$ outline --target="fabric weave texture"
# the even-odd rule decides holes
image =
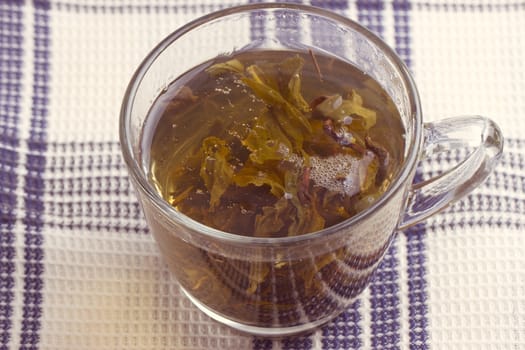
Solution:
[[[274,340],[240,334],[209,319],[188,301],[170,275],[145,222],[128,178],[118,142],[118,119],[122,97],[133,72],[152,47],[171,32],[192,19],[221,8],[245,2],[225,0],[52,0],[0,0],[0,350],[29,349],[69,350],[162,349],[525,349],[525,54],[525,1],[509,0],[329,0],[293,1],[323,7],[356,20],[382,37],[400,55],[414,75],[421,97],[426,122],[456,115],[478,114],[489,116],[499,124],[505,136],[505,152],[494,173],[472,194],[422,223],[398,234],[372,283],[346,312],[311,334]],[[458,161],[455,155],[420,164],[418,178],[435,176]]]

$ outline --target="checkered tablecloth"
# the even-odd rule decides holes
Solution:
[[[356,20],[380,35],[400,54],[413,73],[422,98],[425,121],[463,114],[487,114],[500,125],[505,136],[505,152],[494,174],[468,197],[412,229],[397,236],[372,284],[345,313],[310,335],[271,340],[239,334],[210,320],[194,307],[174,283],[147,228],[128,179],[118,143],[118,115],[124,91],[135,68],[152,47],[173,30],[192,19],[219,8],[241,3],[227,0],[33,0],[0,0],[0,349],[100,350],[134,349],[525,349],[525,0],[446,0],[301,1],[336,11]],[[421,167],[420,174],[425,178],[451,166],[454,159],[445,158]]]

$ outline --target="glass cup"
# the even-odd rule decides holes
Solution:
[[[171,34],[152,50],[135,73],[125,94],[120,117],[120,138],[123,155],[147,221],[165,260],[185,293],[199,309],[216,320],[242,331],[265,336],[282,336],[307,331],[330,320],[347,308],[369,283],[396,233],[432,215],[477,187],[491,172],[502,152],[503,140],[500,130],[494,122],[481,116],[456,117],[433,123],[423,123],[420,103],[415,84],[407,68],[393,50],[374,34],[349,19],[324,10],[303,5],[274,3],[248,5],[225,9],[205,16],[185,25]],[[141,150],[141,136],[148,112],[156,98],[178,77],[197,65],[218,56],[250,49],[287,49],[320,52],[350,63],[374,78],[391,97],[400,113],[405,129],[405,153],[402,168],[388,189],[372,206],[343,222],[316,232],[292,237],[272,238],[258,238],[236,235],[205,226],[180,213],[163,200],[148,179],[148,167]],[[465,157],[458,165],[433,178],[413,184],[417,164],[440,152],[458,152]]]

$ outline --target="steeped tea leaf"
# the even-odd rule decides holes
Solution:
[[[281,61],[283,62],[277,64],[277,69],[279,72],[280,90],[288,101],[302,112],[306,113],[310,111],[310,107],[302,95],[301,84],[301,75],[304,64],[304,59],[296,55]]]
[[[281,177],[279,174],[271,170],[262,168],[254,164],[247,164],[249,165],[244,167],[234,175],[233,180],[236,185],[241,187],[245,187],[251,184],[257,186],[269,185],[271,194],[278,198],[284,194],[284,188]]]
[[[272,206],[266,206],[262,208],[262,213],[256,216],[254,232],[257,237],[273,237],[282,236],[283,228],[286,232],[286,226],[289,222],[293,214],[292,211],[293,207],[289,203],[288,199],[283,196]]]
[[[283,131],[287,134],[297,150],[301,149],[304,138],[311,132],[311,127],[307,119],[300,110],[284,98],[280,92],[261,82],[259,80],[246,77],[243,77],[242,80],[253,92],[258,97],[264,101],[268,106],[270,111],[275,117],[280,124]]]
[[[255,95],[267,104],[271,112],[280,124],[285,134],[287,134],[296,150],[300,151],[303,141],[311,132],[311,127],[308,122],[308,118],[304,113],[310,111],[310,107],[304,99],[301,93],[301,83],[300,72],[305,61],[297,55],[278,63],[268,63],[257,65],[250,65],[244,70],[240,69],[245,67],[242,63],[232,60],[222,63],[214,64],[206,70],[214,75],[226,73],[230,72],[239,76],[242,82],[248,86]]]
[[[228,161],[230,157],[230,150],[225,141],[216,137],[209,137],[203,140],[202,147],[203,158],[201,164],[200,175],[203,180],[206,187],[210,193],[210,208],[213,209],[218,205],[221,197],[231,183],[234,173],[232,165]]]
[[[214,76],[217,76],[222,74],[231,72],[236,73],[242,73],[244,70],[244,65],[237,59],[231,59],[231,60],[221,63],[217,63],[211,66],[206,69],[206,72]]]
[[[263,116],[258,118],[257,118],[246,139],[244,139],[241,143],[251,151],[250,156],[251,161],[258,164],[261,164],[268,160],[281,160],[289,157],[293,148],[289,140],[285,134],[272,116]]]
[[[325,117],[331,118],[335,121],[347,125],[352,124],[352,126],[364,130],[368,130],[376,124],[376,112],[363,106],[363,100],[353,89],[348,99],[343,99],[341,95],[337,94],[332,96],[329,96],[315,107],[315,111]]]
[[[285,197],[289,198],[290,203],[295,207],[296,213],[288,230],[288,235],[293,236],[301,233],[298,232],[314,232],[324,228],[324,219],[318,212],[314,202],[310,196],[309,189],[309,180],[307,177],[309,172],[309,168],[305,168],[300,174],[295,171],[289,171],[285,173]]]
[[[269,272],[270,272],[270,267],[266,264],[254,263],[250,265],[249,280],[249,286],[246,291],[249,294],[253,294],[261,283],[266,279]]]

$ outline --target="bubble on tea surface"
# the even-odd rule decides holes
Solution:
[[[342,193],[351,196],[359,192],[360,188],[359,183],[359,176],[360,160],[350,155],[338,154],[333,156],[325,158],[315,157],[311,157],[311,165],[310,178],[315,184],[333,191]]]

